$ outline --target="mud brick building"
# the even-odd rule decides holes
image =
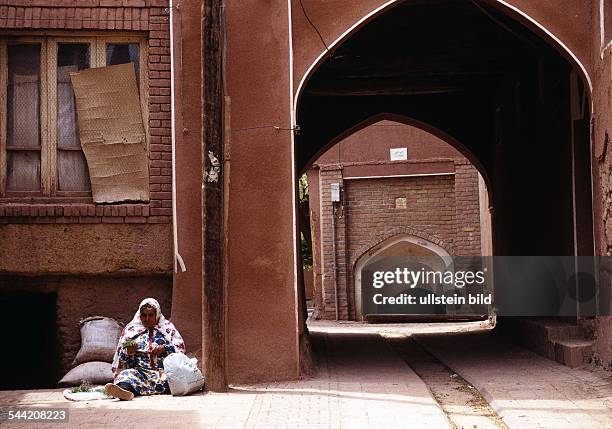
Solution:
[[[408,124],[438,137],[466,157],[482,177],[488,191],[492,255],[612,256],[612,160],[609,141],[611,123],[612,5],[606,0],[462,0],[206,1],[110,0],[0,0],[0,276],[2,305],[16,322],[36,333],[59,375],[74,353],[78,339],[76,321],[93,313],[128,319],[142,296],[156,296],[183,334],[189,349],[202,347],[209,388],[220,391],[230,383],[298,378],[308,350],[303,281],[300,267],[297,179],[326,149],[382,118]],[[90,161],[87,147],[114,127],[82,128],[88,138],[80,142],[76,138],[74,109],[89,113],[85,91],[71,105],[71,83],[79,75],[82,90],[99,74],[89,71],[110,64],[118,71],[123,63],[133,63],[129,100],[139,99],[139,167],[129,180],[115,180],[122,171],[86,173],[102,164]],[[611,267],[602,263],[595,277],[601,291],[594,316],[579,305],[571,322],[590,335],[592,357],[606,367],[612,365]],[[99,182],[109,180],[124,187],[136,177],[138,196],[96,203]],[[474,241],[448,238],[448,253]],[[347,244],[347,260],[364,252]],[[346,176],[352,165],[324,173]],[[578,281],[575,296],[590,290]],[[457,179],[465,165],[453,162]],[[344,184],[355,192],[356,179]],[[115,95],[124,86],[110,85]],[[536,338],[542,345],[551,338]],[[99,86],[89,87],[100,96]]]
[[[338,318],[342,320],[362,319],[358,293],[359,269],[373,256],[393,247],[402,255],[401,244],[411,243],[410,252],[420,248],[427,254],[443,256],[476,256],[486,254],[487,250],[481,246],[481,227],[490,235],[485,219],[489,217],[487,207],[481,215],[480,199],[486,200],[486,190],[476,168],[458,151],[437,137],[415,127],[391,121],[382,120],[358,131],[333,146],[315,160],[312,167],[307,170],[308,178],[310,217],[313,241],[313,273],[304,273],[313,277],[313,298],[316,317],[331,319],[336,317],[336,288],[338,296]],[[339,184],[341,191],[340,213],[335,214],[331,196],[332,184]],[[392,160],[390,152],[405,149],[405,158],[401,152]],[[336,278],[334,286],[334,248],[335,252]]]
[[[226,374],[235,381],[290,377],[298,375],[305,334],[300,318],[302,305],[296,245],[295,179],[326,149],[382,115],[399,117],[433,133],[464,153],[468,153],[486,183],[490,196],[493,255],[610,255],[610,148],[606,134],[610,126],[610,50],[612,6],[606,1],[459,0],[357,1],[329,1],[226,2],[224,11],[227,24],[226,59],[224,71],[225,141],[229,147],[227,210],[227,304],[225,334],[227,341]],[[610,295],[602,296],[599,316],[573,319],[592,325],[593,351],[603,363],[610,362]],[[598,276],[599,284],[610,284],[609,270],[603,267]],[[204,291],[215,285],[204,282]]]
[[[170,89],[169,15],[166,1],[135,0],[50,1],[1,1],[0,6],[1,135],[0,152],[0,283],[3,311],[35,341],[44,344],[38,354],[45,363],[27,362],[27,366],[44,370],[50,366],[54,371],[31,375],[45,385],[56,382],[60,373],[68,368],[78,349],[80,340],[78,320],[90,315],[104,315],[128,322],[144,296],[156,296],[167,315],[171,312],[172,282],[172,181]],[[78,136],[75,109],[68,72],[128,62],[134,63],[138,83],[141,112],[146,133],[148,196],[141,201],[124,201],[94,204],[89,175]]]

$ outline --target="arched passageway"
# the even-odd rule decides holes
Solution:
[[[429,270],[445,271],[452,269],[452,256],[442,247],[415,236],[400,234],[392,236],[380,243],[368,252],[361,255],[354,267],[353,274],[355,284],[356,320],[363,320],[369,306],[369,300],[362,300],[362,278],[366,271],[391,271],[395,269],[395,262],[399,259],[412,258],[419,263],[416,267],[414,262],[410,268],[415,269],[425,268]],[[430,315],[446,313],[445,309],[439,306],[417,306],[410,309],[410,313],[418,315],[426,314]],[[390,292],[396,295],[411,289],[403,285],[395,285],[396,291]],[[424,290],[425,295],[429,292]],[[442,292],[438,290],[434,292]]]
[[[492,252],[498,256],[583,256],[594,255],[591,154],[589,123],[590,117],[590,88],[581,66],[531,30],[488,2],[466,0],[403,1],[379,13],[334,46],[306,78],[297,96],[296,117],[301,133],[295,138],[296,168],[300,172],[330,147],[353,133],[378,121],[381,117],[416,126],[440,137],[457,149],[477,167],[487,184],[492,226]]]
[[[500,255],[593,255],[588,89],[577,66],[570,63],[546,41],[496,9],[479,2],[463,0],[407,1],[381,13],[336,46],[303,85],[297,106],[297,119],[301,132],[296,138],[297,169],[301,169],[327,147],[382,114],[406,118],[449,136],[449,141],[460,142],[462,152],[469,153],[489,183],[493,219],[493,253]]]
[[[399,117],[396,122],[378,116],[353,128],[351,134],[329,147],[306,169],[308,198],[303,200],[305,176],[300,179],[300,223],[307,305],[314,318],[373,321],[381,310],[386,319],[405,320],[405,316],[427,318],[430,314],[443,319],[468,316],[459,307],[439,309],[432,313],[422,308],[408,310],[400,305],[388,308],[370,306],[374,291],[369,287],[361,287],[363,271],[369,284],[373,272],[392,271],[410,265],[443,272],[455,265],[451,255],[467,259],[489,254],[490,233],[486,186],[476,167],[457,148],[474,158],[459,142],[447,143],[451,138],[436,131],[429,132],[427,126]],[[457,291],[439,284],[435,289],[435,295]],[[386,288],[386,293],[400,294],[407,293],[406,288]],[[330,201],[333,187],[338,188],[339,202]],[[472,317],[485,318],[488,313],[485,307]],[[440,258],[446,261],[444,267],[439,264]]]
[[[574,3],[555,6],[552,2],[465,0],[347,1],[303,2],[310,19],[305,18],[298,2],[240,3],[240,7],[228,7],[227,94],[231,99],[228,113],[231,148],[231,175],[227,213],[227,372],[230,382],[296,377],[304,332],[300,314],[298,217],[296,211],[296,172],[302,172],[317,155],[344,136],[382,117],[421,126],[444,137],[472,161],[486,179],[490,198],[494,255],[593,255],[590,149],[589,138],[590,86],[574,56],[560,54],[554,34],[575,52],[591,73],[592,40],[572,27],[567,16],[576,17],[581,26],[591,17],[589,6]],[[540,32],[536,30],[535,20],[543,24]]]

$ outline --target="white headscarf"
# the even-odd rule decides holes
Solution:
[[[159,303],[153,298],[147,298],[141,302],[131,322],[126,325],[121,334],[119,341],[113,360],[112,367],[112,371],[116,374],[119,367],[119,354],[123,343],[140,335],[148,329],[142,323],[140,316],[140,311],[143,306],[147,304],[154,308],[156,312],[157,322],[154,328],[161,333],[168,342],[174,346],[176,352],[185,353],[185,347],[184,342],[180,334],[173,324],[163,316]]]

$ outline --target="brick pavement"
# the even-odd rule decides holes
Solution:
[[[419,336],[418,341],[437,357],[477,388],[510,428],[524,429],[535,428],[586,428],[591,429],[612,428],[612,375],[596,369],[572,369],[505,341],[489,332],[457,335],[435,335]]]
[[[444,324],[367,325],[351,322],[340,323],[321,321],[310,324],[314,342],[322,352],[317,374],[305,380],[233,387],[229,393],[209,393],[180,398],[164,396],[138,398],[130,402],[93,401],[88,403],[72,403],[63,399],[59,390],[13,391],[0,393],[0,406],[42,406],[69,407],[71,412],[71,427],[133,427],[135,423],[146,422],[147,429],[196,427],[243,428],[401,428],[426,427],[433,429],[448,427],[448,423],[423,382],[402,361],[379,336],[401,338],[418,333],[418,341],[478,389],[510,428],[612,428],[612,381],[609,374],[586,369],[571,369],[489,335],[487,322]],[[448,329],[456,331],[456,335],[439,332]],[[485,330],[478,334],[465,333],[471,330]],[[49,428],[62,427],[56,424],[48,424]],[[42,428],[46,425],[38,424],[30,427]],[[4,427],[21,427],[17,425],[0,425]]]
[[[64,400],[60,390],[50,390],[1,392],[0,406],[41,406],[70,408],[70,427],[133,427],[136,423],[145,425],[149,429],[160,428],[211,427],[234,428],[407,428],[442,428],[449,427],[446,419],[425,385],[376,333],[358,333],[330,334],[322,332],[313,335],[313,341],[327,348],[316,376],[298,381],[233,387],[230,393],[209,393],[180,398],[165,396],[138,398],[131,402],[97,401],[75,403]],[[35,424],[36,428],[58,428],[57,424]]]

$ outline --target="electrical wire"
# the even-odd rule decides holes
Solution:
[[[300,129],[298,125],[297,125],[293,127],[288,127],[286,128],[275,125],[263,125],[259,126],[255,126],[243,128],[232,130],[236,132],[253,130],[262,129],[272,128],[278,131],[282,130],[285,131],[294,131],[298,134]]]
[[[307,20],[314,30],[315,30],[328,53],[330,50],[317,27],[315,25],[310,18],[308,14],[305,9],[304,4],[303,6],[302,0],[299,0],[300,5],[304,15]]]
[[[498,25],[517,38],[530,46],[535,49],[539,49],[540,47],[523,36],[519,34],[495,17],[490,13],[475,0],[471,0],[471,3],[476,7],[486,16],[493,22]]]

